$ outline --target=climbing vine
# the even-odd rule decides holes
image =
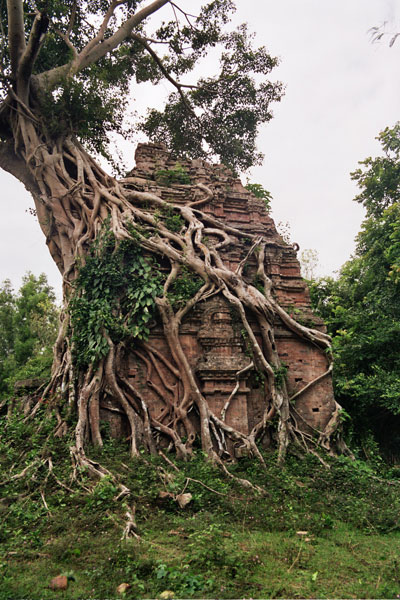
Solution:
[[[184,307],[189,300],[196,295],[196,294],[201,288],[204,282],[200,277],[192,274],[187,267],[183,266],[180,270],[179,274],[170,287],[168,293],[168,298],[173,308],[176,309]]]
[[[245,187],[249,191],[256,197],[264,201],[266,210],[270,212],[272,196],[270,192],[264,188],[261,184],[248,182]]]
[[[190,184],[191,180],[185,169],[183,167],[178,161],[172,169],[158,169],[155,173],[155,180],[161,185],[169,187],[176,183],[186,185]]]
[[[124,340],[146,340],[149,334],[149,322],[154,318],[156,310],[155,298],[161,294],[164,277],[155,258],[144,256],[136,239],[123,240],[118,242],[110,228],[110,220],[107,219],[91,248],[85,262],[78,270],[78,275],[74,285],[74,293],[69,306],[71,321],[74,362],[79,367],[95,364],[109,352],[107,336],[116,344]]]

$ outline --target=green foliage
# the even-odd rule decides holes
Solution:
[[[106,336],[110,337],[113,342],[118,342],[126,338],[135,339],[147,339],[150,332],[149,325],[156,312],[155,298],[161,293],[163,277],[154,259],[143,256],[141,248],[135,240],[125,240],[117,243],[107,221],[90,251],[85,263],[80,269],[75,285],[75,293],[70,303],[71,322],[73,330],[74,355],[77,365],[84,366],[96,362],[108,353],[109,347]]]
[[[263,373],[259,371],[255,371],[253,377],[253,386],[257,388],[259,388],[264,385],[266,379],[264,373]]]
[[[187,185],[191,183],[191,180],[183,166],[177,161],[173,169],[168,169],[164,170],[160,169],[155,172],[155,178],[158,184],[170,187],[174,184],[183,184]]]
[[[172,232],[176,233],[180,232],[184,224],[184,222],[181,216],[180,215],[170,214],[165,219],[165,224],[168,229]]]
[[[109,476],[95,483],[84,471],[78,471],[76,480],[71,479],[71,466],[67,443],[48,436],[54,420],[46,418],[39,424],[14,417],[9,420],[0,416],[0,480],[3,484],[0,505],[0,532],[1,558],[0,598],[21,597],[48,600],[54,598],[54,592],[48,588],[51,578],[61,573],[71,576],[64,598],[114,597],[117,586],[124,581],[131,584],[125,598],[159,598],[163,591],[171,590],[176,598],[305,597],[337,597],[392,598],[399,592],[399,481],[388,481],[385,466],[356,460],[327,458],[331,469],[324,468],[314,455],[301,460],[290,458],[284,468],[277,466],[274,454],[265,454],[266,468],[249,458],[228,467],[234,474],[264,486],[268,483],[268,492],[265,496],[243,488],[209,464],[199,452],[188,462],[175,461],[177,472],[158,457],[131,459],[127,445],[110,439],[106,441],[101,461],[107,469],[120,469],[119,480],[131,489],[133,495],[117,500],[117,486]],[[173,499],[160,499],[158,491],[166,489],[158,473],[161,466],[176,495],[184,490],[192,494],[193,501],[182,511]],[[126,520],[126,510],[133,500],[136,508],[136,517],[141,539],[120,540]],[[25,478],[9,481],[10,473],[17,472],[36,459]],[[49,474],[45,459],[51,453],[53,460],[53,476]],[[332,571],[332,561],[340,564],[340,571]]]
[[[13,352],[15,335],[14,318],[16,308],[15,303],[15,297],[10,280],[5,280],[0,289],[0,350],[1,364]]]
[[[235,31],[220,38],[225,47],[220,59],[220,71],[219,76],[201,79],[198,83],[198,88],[188,93],[188,100],[196,111],[196,118],[178,93],[171,94],[164,112],[154,109],[150,110],[146,120],[142,122],[141,128],[151,139],[163,141],[177,156],[207,157],[209,152],[204,143],[223,162],[235,170],[245,170],[253,164],[260,164],[263,156],[257,152],[255,143],[259,126],[271,119],[270,103],[281,99],[283,92],[281,84],[274,84],[264,80],[259,85],[253,75],[268,75],[272,69],[277,64],[277,60],[269,56],[265,48],[253,49],[251,45],[252,37],[248,32],[246,26],[242,25]]]
[[[400,306],[399,302],[400,282],[397,269],[400,262],[399,225],[400,219],[400,206],[398,200],[398,191],[400,187],[400,127],[398,123],[392,130],[386,129],[379,137],[383,145],[384,157],[363,161],[364,169],[352,174],[362,189],[356,200],[363,203],[368,212],[357,239],[356,255],[344,265],[337,280],[327,278],[311,282],[311,296],[315,309],[325,320],[332,335],[335,360],[334,380],[337,397],[353,418],[354,434],[359,438],[368,436],[370,430],[389,456],[399,454],[400,394]]]
[[[278,368],[274,368],[275,381],[277,389],[281,389],[283,386],[286,380],[288,370],[288,366],[283,362],[281,362],[281,364]]]
[[[253,282],[254,287],[256,287],[260,293],[265,294],[264,283],[261,277],[256,274],[256,275]]]
[[[368,216],[379,218],[388,207],[400,200],[400,189],[398,184],[400,177],[400,121],[391,128],[387,127],[377,138],[381,144],[383,152],[383,156],[372,158],[370,157],[359,163],[364,167],[358,169],[352,173],[352,177],[358,184],[361,189],[361,193],[355,198],[356,201],[363,204],[367,210]]]
[[[192,272],[187,267],[181,266],[179,274],[168,290],[168,298],[175,310],[183,307],[189,299],[191,299],[200,289],[204,283],[203,279]]]
[[[214,578],[207,578],[207,575],[193,573],[193,568],[190,564],[185,564],[177,566],[171,566],[159,560],[154,572],[157,581],[159,585],[160,592],[166,589],[174,591],[174,596],[182,597],[192,597],[202,592],[207,592],[213,588]]]
[[[270,211],[271,207],[271,203],[272,197],[271,193],[267,190],[260,184],[256,183],[247,183],[245,187],[250,192],[256,197],[264,200],[265,206],[267,211]]]
[[[4,281],[0,290],[0,396],[8,395],[11,391],[16,380],[21,379],[49,376],[52,362],[52,346],[56,339],[58,320],[58,309],[56,305],[54,292],[48,284],[46,276],[42,274],[37,278],[29,272],[24,278],[19,292],[15,294],[9,281]]]
[[[264,48],[253,48],[253,37],[243,25],[233,32],[226,32],[226,26],[235,7],[232,0],[213,0],[198,7],[197,16],[185,15],[169,6],[163,7],[161,24],[156,31],[146,31],[147,25],[141,23],[108,54],[76,72],[71,44],[79,55],[95,36],[110,5],[100,0],[84,2],[49,0],[38,2],[27,0],[23,4],[25,20],[25,36],[27,40],[35,16],[39,10],[48,25],[32,70],[40,93],[35,94],[35,110],[49,134],[54,137],[74,134],[90,149],[112,158],[108,145],[113,133],[125,134],[132,130],[124,125],[132,83],[148,82],[156,85],[165,78],[165,73],[185,83],[185,78],[212,49],[220,54],[220,72],[217,76],[200,79],[186,94],[185,101],[179,93],[171,94],[164,112],[153,108],[137,127],[146,132],[152,139],[163,140],[176,155],[195,157],[213,155],[237,169],[247,169],[251,164],[260,162],[262,156],[256,151],[255,140],[260,125],[271,120],[270,102],[280,100],[283,93],[282,84],[267,82],[266,77],[277,63]],[[9,50],[7,7],[4,1],[0,6],[0,44],[2,48],[2,71],[4,76],[0,81],[0,102],[7,97],[11,72]],[[143,0],[130,0],[119,4],[106,27],[104,44],[115,35],[122,23],[143,7]],[[152,51],[162,48],[162,67],[142,42],[150,37],[162,46],[152,45]]]
[[[153,214],[159,218],[162,218],[165,225],[171,232],[179,233],[182,229],[184,225],[184,220],[181,215],[176,213],[173,207],[168,205],[169,206],[163,206],[160,212],[157,212]]]
[[[389,243],[385,251],[385,257],[388,261],[390,265],[390,268],[388,272],[388,277],[396,284],[400,284],[400,204],[396,203],[387,209],[384,214],[387,220],[390,231],[389,239]]]
[[[123,114],[127,104],[127,96],[115,93],[114,86],[103,79],[91,75],[84,78],[76,79],[69,78],[61,82],[56,90],[48,91],[42,95],[41,108],[44,129],[52,139],[60,139],[72,134],[77,136],[90,150],[110,158],[107,152],[108,142],[108,136],[112,133],[123,133]],[[98,69],[91,68],[96,74]]]
[[[104,511],[108,508],[112,509],[114,504],[113,500],[118,495],[118,489],[113,482],[110,476],[105,476],[99,481],[91,491],[91,493],[87,496],[86,500],[87,504],[87,509],[90,511],[96,508],[101,507]]]

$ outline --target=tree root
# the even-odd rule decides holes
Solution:
[[[135,516],[136,508],[133,503],[132,506],[127,510],[125,514],[127,521],[122,534],[121,540],[126,540],[131,537],[133,537],[138,540],[141,539],[138,528],[136,523]]]
[[[289,444],[293,443],[306,449],[315,445],[297,426],[290,403],[331,372],[330,338],[326,334],[300,324],[274,298],[272,281],[265,272],[265,249],[269,242],[259,235],[247,234],[253,243],[234,273],[223,261],[221,250],[237,242],[244,234],[238,229],[227,225],[199,209],[214,196],[214,191],[203,184],[196,184],[199,192],[189,204],[174,204],[153,193],[138,190],[137,182],[129,178],[119,181],[107,175],[74,138],[68,137],[54,141],[46,138],[24,104],[19,104],[12,123],[19,153],[37,184],[38,192],[34,197],[39,222],[49,242],[49,250],[63,275],[64,304],[51,381],[31,412],[33,417],[49,398],[59,409],[68,406],[69,415],[76,410],[78,417],[71,454],[76,475],[79,466],[98,479],[112,474],[85,455],[85,448],[89,442],[101,447],[100,408],[105,397],[112,398],[115,409],[121,411],[128,420],[131,456],[137,456],[142,443],[152,455],[162,448],[161,440],[171,442],[179,458],[187,459],[191,456],[197,433],[189,416],[190,411],[196,411],[200,424],[201,447],[208,459],[218,465],[231,477],[223,462],[236,459],[226,440],[241,446],[263,464],[257,442],[268,428],[273,417],[277,417],[278,462],[283,463]],[[115,342],[103,323],[103,335],[108,345],[108,352],[86,368],[76,366],[72,339],[74,331],[69,316],[69,303],[79,291],[73,285],[87,258],[88,251],[105,226],[112,232],[117,246],[126,240],[139,245],[144,255],[160,257],[164,265],[169,263],[161,296],[155,299],[171,359],[146,342],[134,340],[134,351],[137,359],[143,363],[147,372],[147,384],[163,403],[163,409],[158,415],[146,404],[144,396],[125,376],[123,364],[127,340]],[[219,293],[239,315],[247,337],[247,349],[251,355],[249,365],[236,373],[236,384],[219,415],[213,414],[201,390],[181,343],[180,328],[183,319],[199,302]],[[326,356],[328,370],[291,397],[285,381],[277,381],[277,374],[282,367],[273,330],[278,319],[298,337],[317,348]],[[253,366],[265,379],[265,409],[262,417],[249,434],[242,433],[226,423],[226,416],[238,390],[240,377]],[[184,305],[174,308],[168,295],[183,268],[201,278],[203,285]],[[331,452],[340,422],[340,406],[323,432],[319,432],[318,444]],[[257,276],[263,284],[263,293],[243,276],[244,267],[252,257],[256,257]],[[179,231],[170,230],[165,216],[171,212],[180,218],[182,225]],[[61,436],[66,430],[66,421],[59,410],[58,431]],[[262,340],[257,338],[249,322],[249,314],[259,327]],[[126,321],[134,308],[133,304],[116,315]],[[262,494],[266,491],[241,479],[242,484]],[[208,234],[216,241],[207,244],[203,237]],[[158,373],[161,384],[154,383],[153,372]],[[166,368],[171,381],[159,375]]]
[[[4,481],[0,482],[0,486],[6,485],[14,481],[25,478],[30,469],[36,465],[38,469],[40,465],[40,463],[39,459],[35,459],[35,460],[28,464],[22,471],[17,474],[16,474]]]

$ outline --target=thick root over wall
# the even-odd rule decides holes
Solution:
[[[223,262],[219,251],[242,236],[241,232],[202,212],[200,207],[212,198],[212,191],[200,183],[194,201],[185,205],[175,205],[155,195],[138,189],[133,179],[117,180],[104,172],[74,138],[68,138],[51,142],[38,133],[38,123],[26,107],[19,105],[13,117],[15,152],[23,161],[29,178],[34,182],[30,187],[34,197],[38,219],[45,234],[50,252],[63,275],[65,304],[55,351],[52,379],[31,413],[36,413],[44,399],[51,399],[58,416],[57,434],[62,435],[66,429],[65,414],[77,411],[78,419],[75,431],[75,445],[71,450],[75,463],[86,466],[92,473],[100,477],[107,474],[101,466],[90,461],[84,452],[87,442],[102,446],[99,415],[102,398],[112,397],[116,410],[126,415],[130,431],[129,439],[131,454],[138,455],[138,430],[149,452],[153,454],[160,450],[160,440],[167,440],[179,457],[186,458],[191,455],[196,436],[200,436],[202,449],[210,460],[223,466],[224,460],[232,458],[232,441],[263,462],[257,443],[274,419],[279,461],[283,461],[290,443],[299,451],[314,451],[319,445],[331,452],[337,448],[337,432],[340,420],[339,405],[325,429],[312,435],[300,430],[291,401],[332,370],[329,335],[297,323],[277,302],[272,294],[272,283],[264,269],[266,239],[254,236],[247,256],[233,273]],[[127,340],[114,342],[104,326],[103,336],[109,349],[96,363],[84,368],[76,366],[71,339],[73,332],[68,307],[77,291],[73,284],[86,260],[89,249],[105,226],[113,233],[116,245],[127,239],[140,246],[145,256],[161,257],[164,264],[169,264],[162,292],[155,300],[172,360],[168,360],[146,341],[135,339],[134,350],[137,358],[143,361],[148,373],[148,383],[166,404],[165,419],[157,420],[147,405],[144,397],[124,375],[123,364]],[[179,334],[182,319],[198,303],[217,294],[222,295],[239,316],[247,337],[250,354],[248,369],[254,368],[265,377],[265,408],[262,418],[247,436],[225,422],[225,415],[238,389],[241,372],[237,372],[237,383],[219,416],[213,413],[203,395],[183,349]],[[275,343],[274,324],[277,316],[288,329],[326,354],[328,363],[327,371],[291,398],[285,382],[275,376],[282,366]],[[174,309],[168,294],[183,268],[202,279],[202,286],[184,305]],[[176,380],[181,391],[179,398],[167,381],[161,390],[151,381],[151,373],[162,364]],[[250,256],[256,257],[258,281],[262,281],[263,291],[245,281],[243,269]],[[180,231],[171,231],[160,216],[164,210],[179,216],[182,224]],[[258,341],[249,323],[249,315],[258,325],[263,343]],[[189,412],[196,410],[200,424],[200,432],[195,431]],[[216,242],[211,244],[203,239],[210,234]]]

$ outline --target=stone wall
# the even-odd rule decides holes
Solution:
[[[296,255],[296,248],[286,244],[278,233],[272,219],[267,212],[263,200],[255,198],[225,166],[211,165],[201,160],[179,161],[190,178],[190,184],[161,185],[159,172],[176,168],[177,163],[162,145],[140,144],[136,152],[136,166],[128,175],[138,190],[153,192],[166,200],[178,204],[200,200],[205,196],[196,184],[205,184],[213,193],[211,200],[201,205],[201,210],[223,222],[240,230],[242,234],[235,245],[219,250],[224,263],[234,270],[248,252],[250,241],[246,234],[260,234],[267,240],[266,272],[273,282],[274,292],[279,303],[300,322],[325,332],[323,322],[312,313],[308,289],[300,274],[300,267]],[[237,373],[250,363],[240,321],[225,299],[218,295],[198,305],[188,314],[181,327],[180,336],[187,357],[198,379],[200,388],[215,414],[219,417],[237,381]],[[167,402],[162,401],[166,394],[178,405],[182,391],[161,326],[154,323],[148,343],[159,358],[154,364],[140,350],[132,349],[127,365],[127,375],[146,400],[152,415],[160,422],[167,422],[169,418]],[[323,353],[291,332],[276,318],[276,341],[280,358],[288,366],[288,386],[292,395],[327,370],[327,360]],[[248,433],[261,417],[264,410],[265,384],[254,370],[250,369],[239,378],[239,389],[226,412],[226,422],[244,433]],[[299,428],[308,431],[324,429],[334,409],[334,403],[331,377],[325,377],[300,395],[294,407]],[[244,278],[253,283],[256,272],[255,257],[249,259]],[[101,416],[110,421],[113,427],[118,427],[118,415],[109,411],[104,403]],[[193,410],[190,417],[195,428],[198,427]],[[254,331],[259,338],[256,324],[251,322]]]

